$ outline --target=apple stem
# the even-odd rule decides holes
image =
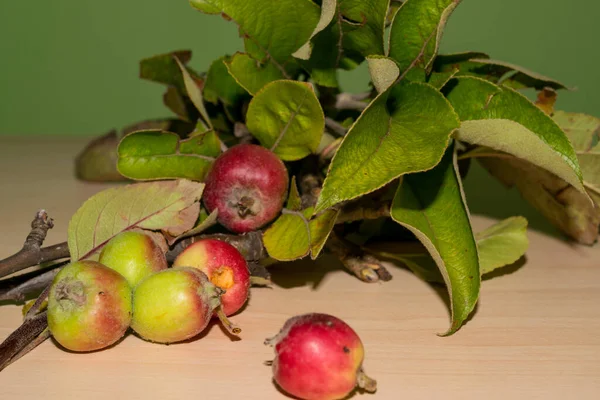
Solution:
[[[377,388],[377,384],[376,380],[373,379],[366,375],[361,367],[357,375],[357,383],[360,388],[366,391],[371,393],[375,392]]]
[[[241,332],[241,328],[240,328],[229,320],[223,311],[221,306],[219,306],[219,307],[215,309],[214,313],[219,319],[227,331],[231,334],[238,337]]]

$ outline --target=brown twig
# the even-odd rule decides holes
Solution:
[[[248,261],[258,261],[267,257],[262,240],[262,231],[253,231],[243,235],[227,234],[215,234],[194,236],[184,239],[179,242],[170,250],[166,254],[167,260],[172,263],[178,255],[187,247],[198,240],[210,238],[222,240],[234,246],[244,257]]]
[[[27,237],[21,250],[15,254],[5,259],[0,261],[0,277],[6,276],[23,269],[23,265],[31,266],[43,262],[43,255],[41,251],[41,246],[46,237],[48,230],[53,227],[53,220],[49,218],[45,210],[39,210],[36,214],[31,224],[31,230]]]
[[[331,132],[335,133],[340,136],[345,136],[348,130],[347,128],[340,124],[340,123],[329,117],[325,117],[325,125]]]
[[[336,97],[335,108],[339,110],[351,110],[362,111],[366,108],[368,104],[363,101],[365,99],[369,96],[356,95],[349,93],[344,92],[337,95]]]
[[[29,297],[37,294],[49,285],[59,271],[59,267],[64,265],[66,263],[59,263],[50,268],[16,276],[16,277],[0,281],[3,287],[0,290],[0,301],[24,302]]]
[[[21,326],[5,339],[0,345],[0,372],[14,360],[16,356],[20,357],[43,341],[44,340],[37,342],[38,338],[47,328],[47,312],[43,312],[36,315],[32,318],[23,322]]]
[[[367,203],[363,201],[357,201],[349,203],[343,207],[336,221],[336,224],[355,221],[373,219],[390,216],[390,210],[391,206],[390,202],[373,202]]]
[[[51,336],[50,332],[48,328],[46,328],[36,337],[32,340],[15,355],[4,365],[0,367],[0,372],[4,368],[13,363],[34,349],[46,340]]]
[[[49,283],[46,287],[38,297],[30,308],[28,309],[24,318],[25,321],[28,321],[32,319],[45,307],[44,303],[48,298],[50,292],[51,286]]]
[[[332,232],[326,244],[327,248],[335,255],[337,256],[345,267],[362,281],[369,283],[380,281],[388,281],[392,279],[392,276],[376,257],[366,253],[359,247],[338,236],[335,232]]]

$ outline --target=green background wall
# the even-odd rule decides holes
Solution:
[[[141,58],[177,49],[193,49],[192,67],[204,71],[215,57],[242,49],[235,26],[216,16],[207,16],[193,10],[186,0],[80,0],[18,1],[2,0],[0,6],[0,135],[94,135],[144,119],[170,115],[161,102],[162,86],[138,79],[138,62]],[[600,85],[598,39],[598,21],[600,2],[585,0],[464,0],[450,18],[441,48],[442,52],[473,50],[485,51],[495,58],[514,63],[562,81],[579,90],[560,93],[558,107],[600,116]],[[514,190],[507,193],[498,183],[487,178],[481,169],[474,167],[465,185],[473,213],[484,212],[500,218],[516,214],[528,215],[534,228],[552,230],[540,216],[522,201]],[[342,76],[342,83],[349,91],[359,91],[366,86],[367,72],[364,67]]]
[[[92,135],[145,118],[169,115],[161,103],[162,86],[137,79],[139,59],[159,53],[188,47],[193,50],[192,66],[203,71],[212,59],[240,49],[241,45],[235,26],[216,16],[207,16],[192,9],[186,0],[112,0],[96,1],[84,0],[16,1],[2,0],[0,8],[0,134],[43,134]],[[450,19],[442,45],[443,52],[474,50],[487,51],[492,57],[515,63],[578,87],[578,91],[561,94],[559,104],[563,109],[583,111],[600,116],[600,87],[597,18],[600,13],[600,3],[587,0],[464,0]],[[349,90],[361,90],[367,78],[366,69],[362,68],[341,80]],[[362,85],[354,83],[360,78]]]

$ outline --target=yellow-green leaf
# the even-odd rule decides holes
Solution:
[[[247,128],[260,142],[264,146],[269,148],[284,160],[288,161],[300,159],[316,151],[320,143],[325,124],[323,111],[311,85],[306,83],[286,80],[280,80],[267,84],[252,100],[248,108],[246,119]]]
[[[340,211],[339,209],[329,209],[318,215],[309,221],[311,241],[311,259],[316,259],[322,250],[334,226]]]
[[[272,61],[267,60],[262,63],[254,59],[249,55],[245,53],[236,53],[229,60],[224,61],[229,72],[239,85],[252,95],[254,95],[264,87],[268,83],[285,78],[284,74]]]
[[[477,243],[480,263],[480,271],[482,275],[504,266],[509,265],[515,262],[524,255],[528,248],[529,242],[527,235],[527,220],[523,217],[512,217],[497,223],[475,235]]]
[[[279,217],[263,234],[263,242],[269,256],[280,261],[290,261],[298,259],[308,255],[310,248],[310,232],[308,220],[312,212],[310,208],[302,212],[285,210]]]
[[[172,236],[179,236],[193,227],[199,215],[199,201],[203,192],[204,184],[185,180],[171,180],[139,183],[107,189],[95,194],[87,200],[83,204],[71,218],[68,228],[68,243],[71,259],[76,260],[87,259],[97,256],[100,249],[112,238],[120,232],[138,228],[156,231],[160,230]]]

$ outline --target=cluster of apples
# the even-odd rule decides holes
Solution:
[[[203,331],[211,319],[216,317],[231,334],[237,335],[242,331],[227,318],[240,311],[249,297],[250,277],[247,262],[237,249],[226,242],[214,239],[202,239],[187,247],[169,267],[164,253],[149,235],[139,231],[119,233],[105,245],[97,261],[78,261],[65,266],[56,276],[51,286],[48,302],[48,327],[55,340],[69,350],[82,352],[102,349],[117,343],[130,328],[145,340],[160,343],[171,343],[193,338]],[[377,384],[363,372],[364,347],[357,333],[342,320],[328,314],[310,313],[289,318],[275,337],[265,340],[265,344],[275,347],[275,358],[272,364],[273,378],[282,390],[300,399],[341,399],[358,387],[374,392]],[[218,221],[231,232],[244,233],[258,229],[275,219],[283,207],[289,182],[288,173],[282,161],[271,150],[252,144],[241,144],[228,149],[214,163],[207,177],[203,200],[208,211],[218,209]]]
[[[204,330],[213,316],[218,317],[230,333],[237,335],[241,330],[230,322],[227,317],[239,311],[247,301],[250,284],[250,276],[246,261],[234,247],[220,240],[206,239],[196,242],[184,250],[169,269],[164,253],[151,237],[141,232],[132,232],[119,233],[103,248],[98,261],[78,261],[65,266],[56,276],[51,286],[48,302],[48,323],[50,331],[58,343],[71,351],[90,351],[102,349],[117,342],[130,327],[142,338],[156,343],[172,343],[192,338]]]

